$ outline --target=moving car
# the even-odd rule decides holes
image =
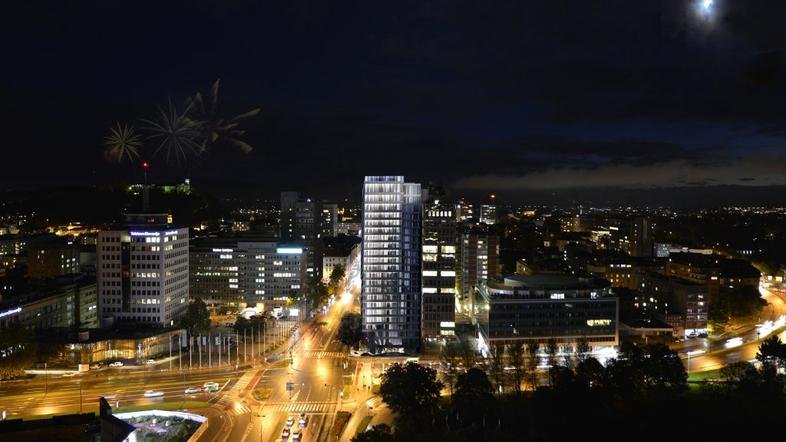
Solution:
[[[62,374],[62,377],[73,377],[77,374],[74,372],[66,372]]]
[[[148,390],[144,392],[144,397],[148,398],[161,397],[165,394],[162,391]]]
[[[220,389],[220,385],[216,382],[206,382],[203,386],[205,390],[205,391],[210,392],[218,391]]]
[[[300,416],[298,423],[301,428],[305,428],[307,425],[308,421],[307,417],[305,413],[301,413]]]
[[[185,390],[185,394],[196,394],[201,392],[203,390],[199,387],[190,387]]]
[[[285,440],[289,438],[290,432],[289,428],[285,427],[282,431],[282,435],[281,436],[282,440]]]
[[[123,363],[119,361],[116,361],[109,364],[110,367],[122,367],[123,365]]]
[[[153,359],[150,359],[145,362],[147,366],[148,365],[151,365],[156,363],[157,362]]]
[[[302,439],[302,431],[300,428],[296,428],[298,429],[293,430],[292,435],[292,442],[300,442]]]
[[[294,422],[294,417],[290,416],[287,419],[286,423],[286,427],[288,428],[293,426]]]

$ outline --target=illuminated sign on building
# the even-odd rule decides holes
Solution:
[[[214,248],[213,247],[212,252],[219,253],[232,253],[233,251],[233,249],[229,248]]]
[[[591,319],[586,321],[587,325],[591,327],[598,326],[607,326],[611,325],[611,320],[609,319]]]
[[[23,310],[22,309],[21,307],[16,307],[18,308],[8,310],[4,312],[0,312],[0,318],[11,315],[19,313]]]
[[[277,248],[277,253],[280,254],[302,254],[303,250],[302,248],[290,247],[281,247]]]
[[[173,230],[171,231],[167,231],[163,234],[168,235],[177,235],[178,233],[178,231],[177,230]]]
[[[137,231],[136,231],[131,231],[130,234],[132,236],[146,236],[144,237],[151,236],[160,236],[160,232]]]

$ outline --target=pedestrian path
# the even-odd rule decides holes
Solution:
[[[251,384],[254,379],[260,377],[262,372],[261,370],[255,370],[250,370],[244,373],[236,383],[233,387],[232,390],[236,392],[240,392],[244,391],[249,384]]]

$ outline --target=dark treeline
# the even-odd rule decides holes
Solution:
[[[785,408],[783,376],[776,374],[786,355],[783,344],[773,341],[760,350],[758,367],[746,362],[737,363],[722,371],[723,382],[689,385],[683,365],[675,353],[662,345],[642,347],[624,344],[617,359],[609,361],[605,367],[592,358],[584,358],[572,368],[556,367],[549,371],[549,384],[532,391],[499,395],[483,369],[474,367],[459,375],[452,396],[448,398],[439,395],[441,385],[434,370],[415,364],[393,367],[384,374],[380,393],[395,415],[394,429],[381,425],[354,438],[356,442],[393,441],[551,441],[574,440],[731,440],[741,435],[747,440],[756,437],[772,437],[783,432],[781,413]]]

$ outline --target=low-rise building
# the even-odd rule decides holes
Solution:
[[[74,275],[54,279],[21,284],[15,288],[13,293],[4,295],[0,301],[0,328],[7,328],[19,324],[31,332],[37,333],[54,328],[94,328],[99,326],[97,310],[97,292],[95,278]]]
[[[618,345],[618,299],[613,295],[610,285],[604,280],[563,275],[513,275],[494,279],[479,285],[472,310],[473,320],[478,324],[479,336],[479,349],[484,352],[495,343],[509,344],[516,341],[546,343],[553,338],[565,351],[571,351],[584,338],[594,348]]]

